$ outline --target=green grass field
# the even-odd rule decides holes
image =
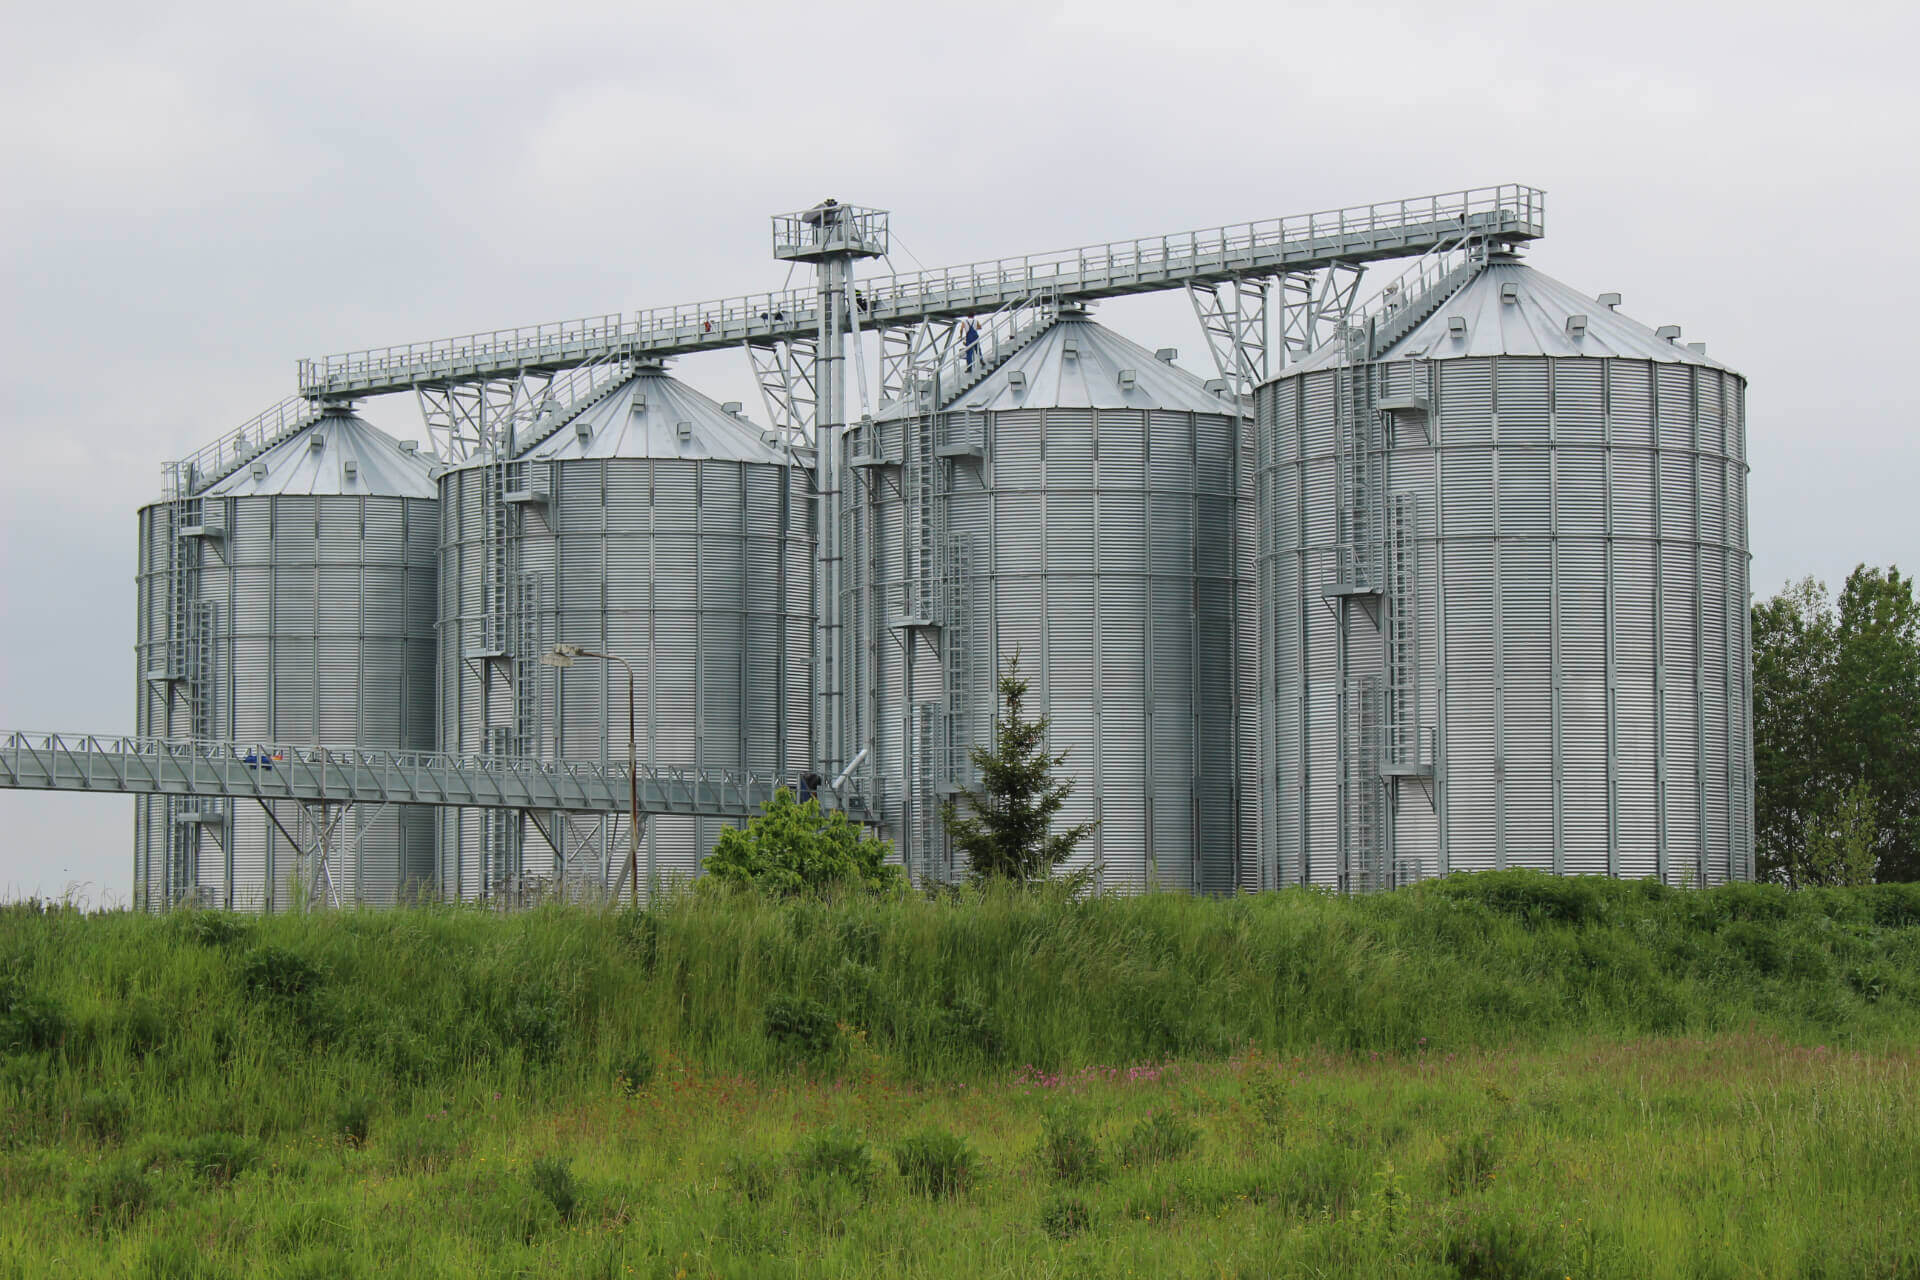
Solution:
[[[1463,878],[1360,901],[1299,892],[1220,902],[1161,897],[1076,903],[1048,893],[831,903],[685,898],[647,913],[416,911],[246,920],[202,913],[153,918],[14,906],[0,915],[0,1276],[1155,1276],[1915,1276],[1920,1263],[1920,886],[1787,894],[1748,885],[1697,893],[1515,874]]]

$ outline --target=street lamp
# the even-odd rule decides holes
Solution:
[[[638,908],[638,842],[639,824],[635,698],[635,677],[632,665],[618,655],[588,650],[578,645],[558,643],[538,660],[543,665],[559,669],[571,668],[578,658],[595,658],[620,664],[626,671],[628,682],[629,725],[628,762],[630,783],[629,856],[628,876],[631,888],[631,905]],[[653,878],[652,855],[650,850],[649,877]]]

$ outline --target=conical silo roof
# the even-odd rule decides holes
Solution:
[[[729,412],[694,389],[654,368],[638,373],[547,438],[529,448],[522,456],[537,461],[612,458],[714,460],[778,463],[790,460],[780,448],[764,440],[761,428],[744,417]]]
[[[206,488],[204,496],[239,497],[286,495],[330,495],[437,498],[437,487],[431,474],[433,458],[402,449],[400,442],[348,411],[329,411],[318,420]]]
[[[1496,255],[1420,324],[1375,358],[1383,360],[1417,357],[1432,360],[1501,356],[1624,358],[1724,369],[1728,367],[1550,276],[1513,258]],[[1338,365],[1343,357],[1343,344],[1336,338],[1280,376]]]
[[[1139,409],[1226,414],[1235,412],[1231,402],[1208,390],[1202,379],[1161,359],[1151,351],[1079,313],[1067,313],[980,382],[952,398],[946,408],[1002,411],[1029,408]],[[895,404],[879,415],[885,417],[903,411]]]

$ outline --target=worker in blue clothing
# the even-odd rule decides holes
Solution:
[[[966,320],[963,339],[966,368],[969,372],[973,371],[976,362],[980,357],[980,339],[979,332],[972,318]]]

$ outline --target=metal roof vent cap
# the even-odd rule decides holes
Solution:
[[[1617,310],[1622,302],[1622,295],[1618,292],[1602,292],[1596,299],[1600,304],[1607,307],[1611,310]]]
[[[735,416],[740,416],[743,409],[743,403],[739,401],[728,401],[721,405],[722,411]]]
[[[1179,354],[1176,348],[1167,347],[1158,349],[1154,353],[1157,360],[1167,364],[1173,364]]]
[[[343,459],[342,464],[342,478],[344,482],[351,483],[357,479],[357,461],[353,459]]]
[[[682,420],[676,423],[676,432],[680,441],[690,441],[693,433],[693,425],[691,421]]]
[[[1458,315],[1448,316],[1447,325],[1449,334],[1454,338],[1465,339],[1468,329],[1466,318]]]
[[[268,476],[268,468],[266,463],[257,461],[250,465],[250,477],[256,482],[264,482]]]
[[[1077,359],[1079,353],[1077,339],[1069,337],[1063,340],[1061,350],[1063,358],[1072,359]]]
[[[1705,355],[1707,351],[1707,343],[1700,341],[1686,343],[1687,348],[1697,354]]]
[[[646,395],[636,393],[631,400],[630,413],[635,416],[643,414],[647,406]]]
[[[1118,384],[1123,391],[1131,391],[1135,386],[1137,379],[1137,371],[1133,369],[1120,369],[1118,373]]]
[[[309,443],[310,450],[316,453],[322,451],[325,447],[325,437],[323,433],[315,432],[310,436]]]
[[[1217,396],[1225,397],[1229,392],[1229,382],[1223,378],[1213,378],[1205,381],[1203,385],[1206,391]]]
[[[593,427],[586,421],[575,422],[574,429],[577,440],[584,445],[591,441],[593,434]]]
[[[419,450],[419,441],[414,439],[405,439],[398,442],[400,452],[407,455],[417,455]]]
[[[1657,338],[1671,342],[1675,342],[1681,337],[1682,331],[1681,327],[1677,325],[1664,325],[1655,330]]]
[[[1565,328],[1569,337],[1577,340],[1583,338],[1588,326],[1588,317],[1583,314],[1572,314],[1567,317]]]
[[[1501,285],[1501,301],[1505,304],[1515,304],[1518,300],[1518,288],[1515,282],[1506,282]]]
[[[1008,373],[1008,386],[1016,392],[1023,392],[1027,385],[1027,377],[1023,371],[1015,370]]]

